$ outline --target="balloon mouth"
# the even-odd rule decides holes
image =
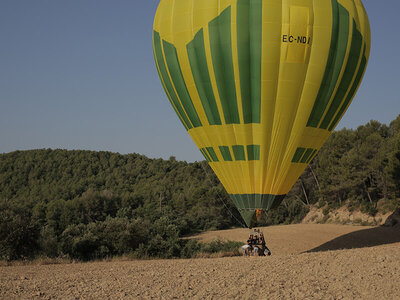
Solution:
[[[258,222],[261,216],[262,212],[262,210],[261,209],[257,209],[256,212],[256,219]]]
[[[260,218],[263,211],[267,211],[275,208],[279,206],[285,197],[286,195],[257,194],[230,194],[231,198],[238,209],[241,215],[247,226],[247,227],[252,228],[257,222]]]
[[[258,223],[259,220],[262,214],[263,210],[261,209],[257,209],[256,208],[255,213],[250,223],[249,229],[252,229],[255,224]]]

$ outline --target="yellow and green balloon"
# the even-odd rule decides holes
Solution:
[[[365,71],[370,51],[370,27],[367,14],[360,0],[161,0],[154,20],[153,43],[156,66],[167,97],[182,123],[228,192],[247,224],[251,226],[257,211],[268,210],[279,205],[303,171],[317,153],[338,123],[350,104],[359,86]]]

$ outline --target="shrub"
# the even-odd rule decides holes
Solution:
[[[31,258],[35,256],[39,249],[38,241],[39,235],[39,227],[34,223],[32,223],[29,209],[19,205],[10,201],[2,200],[4,201],[0,201],[0,258],[8,260]]]

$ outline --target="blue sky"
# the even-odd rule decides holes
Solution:
[[[124,153],[141,153],[153,158],[175,156],[180,160],[194,161],[204,159],[181,124],[167,100],[159,82],[153,60],[151,37],[153,19],[159,0],[70,0],[66,1],[34,0],[0,0],[0,153],[27,149],[50,148],[102,150]],[[400,114],[400,99],[398,91],[400,87],[400,41],[398,37],[400,0],[363,0],[370,18],[372,30],[372,48],[369,66],[361,87],[352,105],[338,127],[355,128],[373,119],[387,124]]]

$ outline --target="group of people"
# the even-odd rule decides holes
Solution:
[[[258,229],[254,229],[254,232],[251,233],[248,240],[247,239],[247,244],[242,246],[243,256],[263,256],[267,255],[270,256],[271,252],[266,245],[265,239],[263,233]]]

